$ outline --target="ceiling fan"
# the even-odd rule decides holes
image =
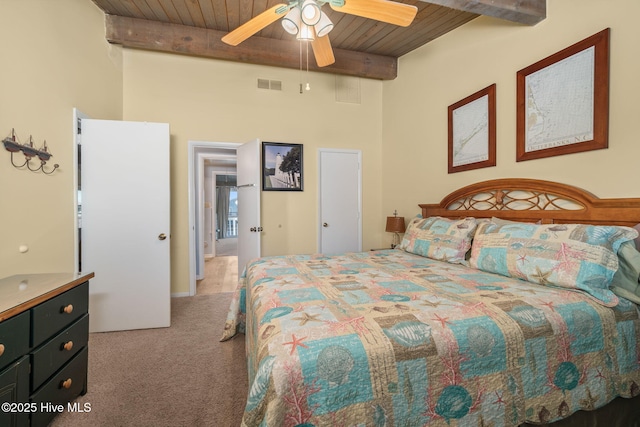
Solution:
[[[386,0],[292,0],[288,4],[280,3],[261,13],[221,38],[223,42],[233,46],[237,45],[277,20],[283,17],[282,24],[285,30],[302,41],[310,41],[318,67],[328,66],[334,63],[335,59],[328,35],[334,25],[320,8],[327,3],[336,11],[406,27],[411,24],[417,13],[417,6]]]

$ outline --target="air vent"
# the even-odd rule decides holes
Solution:
[[[273,90],[282,90],[282,81],[270,80],[270,89]]]
[[[335,86],[336,102],[340,102],[357,104],[361,104],[360,87],[360,78],[347,76],[336,75]]]
[[[265,89],[281,91],[282,89],[282,82],[277,80],[259,79],[257,81],[257,87],[260,89]]]

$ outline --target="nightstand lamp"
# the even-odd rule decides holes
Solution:
[[[398,217],[395,209],[393,217],[389,216],[386,221],[386,227],[385,231],[394,233],[391,248],[395,248],[399,243],[399,233],[405,233],[405,222],[404,217]]]

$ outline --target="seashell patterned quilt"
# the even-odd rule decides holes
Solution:
[[[565,418],[574,412],[599,408],[618,396],[631,397],[640,394],[640,307],[621,297],[618,306],[607,308],[580,291],[549,287],[394,250],[334,255],[300,255],[262,258],[250,263],[232,302],[222,341],[245,332],[250,384],[243,421],[243,426],[517,426],[525,422],[546,423]]]

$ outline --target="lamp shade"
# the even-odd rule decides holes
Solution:
[[[315,26],[316,35],[319,37],[322,37],[328,34],[332,30],[334,25],[325,13],[321,11],[321,17],[319,21]]]
[[[404,233],[405,231],[405,222],[404,217],[392,216],[394,217],[387,217],[386,226],[385,232]]]
[[[301,7],[301,18],[304,23],[310,26],[317,24],[321,18],[321,10],[318,4],[313,0],[305,0]]]
[[[300,30],[297,35],[297,39],[300,41],[313,41],[315,37],[314,36],[314,27],[308,25],[303,22],[301,24]]]
[[[290,34],[295,35],[297,34],[300,28],[300,24],[301,18],[300,19],[301,12],[299,7],[293,7],[282,20],[282,25],[285,30]]]

